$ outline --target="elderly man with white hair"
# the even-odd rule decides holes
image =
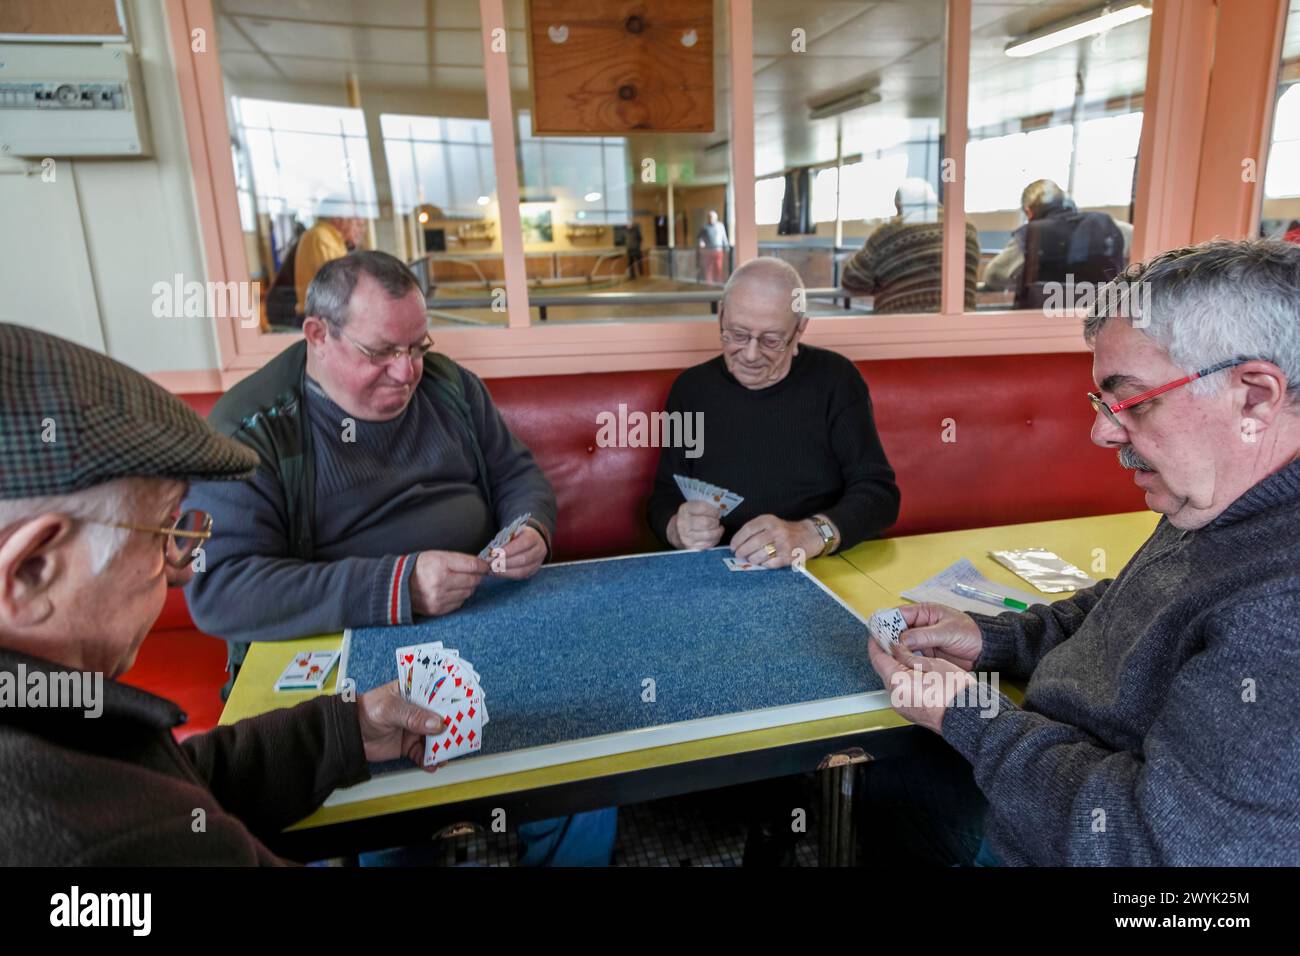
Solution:
[[[737,268],[726,285],[719,309],[722,355],[681,373],[667,400],[667,412],[703,413],[704,437],[701,455],[690,459],[681,447],[663,448],[648,516],[654,532],[670,547],[702,549],[728,542],[736,557],[772,568],[790,565],[796,547],[809,557],[848,547],[884,531],[898,517],[899,493],[876,430],[867,386],[853,363],[839,354],[800,343],[808,324],[801,278],[787,262],[759,257]],[[745,500],[724,518],[716,505],[684,500],[673,475],[695,478],[733,490]]]
[[[869,642],[872,663],[897,696],[899,713],[939,734],[965,758],[988,805],[977,863],[1016,865],[1294,865],[1300,858],[1300,464],[1300,248],[1279,241],[1217,241],[1171,251],[1130,269],[1103,293],[1083,329],[1094,352],[1093,443],[1113,449],[1161,518],[1153,533],[1119,574],[1067,599],[989,617],[933,604],[906,605],[904,646],[891,657]],[[962,706],[978,671],[1029,680],[1022,706],[1001,695],[997,707]],[[951,677],[941,704],[919,693],[934,673]]]
[[[258,463],[251,450],[218,435],[177,399],[139,374],[99,354],[36,330],[0,323],[0,807],[0,865],[283,865],[261,840],[314,811],[332,790],[369,779],[368,762],[421,757],[424,735],[443,733],[442,718],[402,700],[394,682],[350,700],[331,695],[175,742],[171,729],[187,719],[175,704],[115,680],[129,669],[163,605],[167,586],[182,584],[190,575],[191,550],[213,534],[211,518],[194,512],[177,515],[188,481],[246,478]]]

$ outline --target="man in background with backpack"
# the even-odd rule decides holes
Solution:
[[[250,642],[284,640],[366,626],[408,624],[414,617],[449,614],[461,606],[489,572],[514,580],[532,576],[548,556],[556,518],[555,494],[529,450],[509,431],[479,378],[431,348],[424,297],[415,276],[396,257],[365,250],[323,264],[308,288],[303,339],[226,393],[210,415],[215,429],[257,451],[260,465],[249,481],[194,484],[185,507],[205,510],[222,526],[224,535],[205,546],[204,566],[186,590],[191,613],[200,629],[229,640],[232,679]],[[532,517],[504,550],[504,568],[493,569],[476,555],[502,527],[524,512]],[[554,862],[607,862],[613,839],[613,810],[582,816],[601,819],[594,858],[547,852]],[[572,824],[554,832],[589,849],[591,834]]]

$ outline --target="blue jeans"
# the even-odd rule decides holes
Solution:
[[[522,853],[519,866],[581,867],[601,867],[610,865],[617,827],[617,808],[603,809],[574,815],[524,823],[517,827]]]
[[[517,830],[521,853],[520,866],[555,866],[559,867],[608,866],[611,860],[617,825],[617,808],[606,808],[601,810],[520,824]],[[441,860],[441,850],[429,844],[361,853],[358,858],[360,866],[422,866],[435,865]]]
[[[988,803],[974,781],[971,765],[939,736],[927,732],[919,741],[915,753],[865,764],[856,807],[862,865],[872,867],[971,865],[982,848],[984,817]]]

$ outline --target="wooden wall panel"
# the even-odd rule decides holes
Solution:
[[[530,61],[534,99],[532,125],[537,134],[620,133],[637,130],[711,132],[714,128],[713,25],[712,0],[530,0]]]

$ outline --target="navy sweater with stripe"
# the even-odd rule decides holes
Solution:
[[[196,573],[186,593],[195,623],[205,632],[236,641],[284,640],[356,627],[411,622],[409,580],[418,552],[430,549],[477,553],[506,522],[527,511],[553,536],[556,513],[554,492],[527,448],[508,430],[481,380],[461,368],[464,390],[488,472],[496,512],[491,514],[476,484],[477,469],[452,410],[439,401],[426,378],[402,415],[388,422],[353,420],[309,378],[304,401],[314,443],[316,482],[313,528],[317,559],[307,563],[292,557],[283,493],[275,476],[263,466],[248,482],[210,482],[193,485],[184,507],[202,509],[213,515],[213,537],[204,545],[206,570]]]

